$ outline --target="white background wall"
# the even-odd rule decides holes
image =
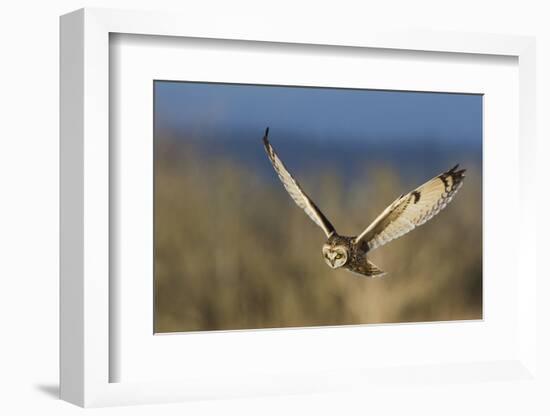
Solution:
[[[74,414],[82,410],[56,399],[58,380],[58,63],[58,16],[83,6],[143,9],[176,10],[194,14],[206,22],[211,13],[222,14],[235,21],[244,18],[278,20],[283,28],[287,24],[302,24],[305,31],[311,23],[325,25],[329,32],[345,25],[368,26],[370,22],[386,22],[391,26],[429,28],[447,30],[536,35],[538,44],[538,102],[539,162],[540,216],[548,211],[548,181],[545,177],[548,148],[550,101],[550,46],[549,13],[543,1],[468,0],[454,1],[431,0],[357,1],[268,2],[235,0],[225,2],[205,1],[90,0],[86,2],[63,0],[37,1],[12,1],[2,3],[0,15],[0,190],[0,314],[2,327],[0,347],[0,414]],[[372,397],[366,392],[361,396],[342,393],[337,394],[207,402],[94,410],[100,414],[233,414],[362,414],[425,413],[426,409],[441,409],[442,414],[550,414],[548,401],[542,399],[550,389],[535,391],[527,385],[518,387],[500,383],[481,393],[476,386],[463,385],[420,387],[409,392]],[[542,348],[550,350],[548,324],[549,308],[545,303],[550,285],[544,281],[538,286],[540,311],[547,318],[539,323]],[[539,248],[548,229],[548,219],[541,218]],[[546,374],[550,374],[548,361],[541,350],[541,358]],[[503,224],[503,238],[507,226],[513,226],[513,218],[510,224]],[[549,268],[541,263],[547,276]]]

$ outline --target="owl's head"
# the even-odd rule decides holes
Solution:
[[[328,266],[335,269],[341,267],[347,263],[348,257],[348,248],[343,245],[337,245],[333,246],[329,244],[324,244],[322,250],[324,259]]]

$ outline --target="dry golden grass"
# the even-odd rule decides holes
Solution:
[[[190,149],[156,148],[155,176],[155,332],[167,332],[401,322],[478,319],[482,317],[482,264],[481,173],[468,170],[465,184],[449,207],[429,222],[403,237],[371,253],[370,259],[389,274],[381,279],[362,278],[342,270],[331,270],[324,263],[320,250],[325,236],[292,201],[279,183],[266,183],[235,163],[221,158],[209,160],[207,164]],[[411,189],[411,184],[404,185],[389,169],[379,166],[369,170],[346,190],[341,190],[339,176],[333,172],[321,176],[301,175],[299,181],[332,221],[340,234],[353,235],[362,230],[384,208],[399,195]]]

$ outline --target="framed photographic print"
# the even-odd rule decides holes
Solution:
[[[188,18],[164,14],[87,9],[61,17],[61,207],[61,396],[83,407],[277,394],[375,389],[382,385],[443,382],[520,381],[534,377],[536,271],[531,260],[535,219],[523,214],[530,206],[528,173],[533,169],[534,41],[530,38],[473,34],[379,33],[327,35],[323,32],[284,31],[253,24],[236,36],[227,25],[197,26]],[[518,218],[519,225],[502,238],[501,224],[507,218]],[[509,251],[510,240],[517,243],[517,251]]]

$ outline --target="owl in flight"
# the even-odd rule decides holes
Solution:
[[[458,190],[462,186],[465,169],[457,170],[458,165],[434,178],[412,191],[399,197],[392,203],[359,235],[351,237],[338,235],[335,228],[287,170],[268,140],[269,127],[267,128],[263,140],[266,152],[277,174],[290,196],[301,209],[325,232],[327,239],[322,248],[323,257],[328,266],[334,269],[342,267],[352,272],[369,277],[382,277],[385,273],[375,265],[367,259],[367,253],[405,234],[429,220],[441,211],[452,199]]]

